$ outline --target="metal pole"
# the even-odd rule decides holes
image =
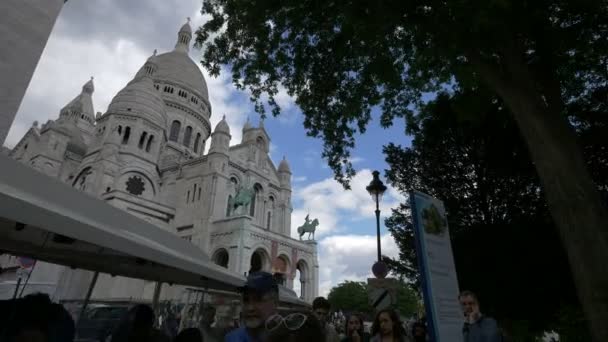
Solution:
[[[96,284],[98,277],[99,273],[97,270],[94,274],[90,284],[85,298],[81,309],[76,323],[76,327],[77,327],[85,313],[87,307],[94,288]]]
[[[160,282],[156,282],[154,291],[152,304],[154,312],[156,313],[158,308],[159,298],[162,286],[162,282],[158,281]]]
[[[375,196],[376,202],[376,211],[375,209],[377,228],[377,244],[378,260],[380,263],[381,259],[381,250],[380,231],[380,219],[379,200],[379,196],[377,195]]]
[[[22,297],[26,286],[28,285],[30,277],[34,270],[37,264],[37,260],[36,260],[31,268],[28,273],[28,275],[19,295],[19,299],[20,298]]]
[[[186,289],[187,293],[187,297],[186,302],[184,308],[183,308],[180,316],[181,316],[180,324],[178,330],[179,331],[183,330],[185,326],[186,316],[188,312],[188,309],[190,301],[191,295],[191,291],[190,289]]]
[[[18,295],[20,285],[22,280],[22,277],[19,277],[15,288],[13,298],[11,299],[15,300],[17,297],[17,293]]]

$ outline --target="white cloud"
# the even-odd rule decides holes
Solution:
[[[41,57],[7,139],[6,146],[13,147],[29,128],[34,120],[44,123],[49,119],[56,119],[61,108],[79,94],[82,86],[91,76],[95,77],[95,90],[93,97],[95,111],[105,112],[113,96],[129,82],[153,51],[153,47],[158,47],[160,54],[171,50],[184,19],[189,14],[192,18],[192,25],[194,29],[203,23],[204,19],[200,14],[200,2],[194,0],[190,3],[180,3],[174,18],[169,18],[171,23],[179,21],[174,27],[167,25],[160,37],[156,35],[143,35],[139,30],[125,30],[119,34],[105,34],[113,31],[112,26],[119,26],[124,24],[121,16],[117,16],[115,22],[108,22],[105,28],[100,25],[108,20],[103,13],[89,12],[85,6],[69,5],[64,9]],[[199,63],[201,52],[192,48],[190,55],[201,70],[207,82],[212,109],[211,124],[213,129],[225,114],[233,136],[230,144],[237,144],[241,141],[242,129],[247,113],[253,109],[246,93],[237,91],[232,84],[229,73],[223,71],[218,78],[211,78]],[[136,18],[129,16],[130,24],[135,28],[140,22],[144,24],[154,19],[154,15],[166,14],[166,8],[157,8],[154,1],[145,6],[150,15]],[[86,29],[74,30],[93,22],[96,31],[90,32]],[[138,2],[120,2],[120,6],[143,6]],[[87,23],[83,23],[80,15],[84,10],[90,18]]]
[[[319,278],[319,295],[323,296],[327,296],[332,287],[346,280],[355,281],[366,281],[366,279],[372,277],[371,266],[377,261],[377,240],[376,236],[370,235],[335,235],[324,238],[319,243]],[[395,243],[393,238],[388,233],[381,237],[382,254],[392,257],[398,257],[398,248]]]
[[[305,176],[295,176],[292,178],[292,182],[294,183],[298,183],[305,182],[308,178]]]
[[[36,120],[42,123],[58,117],[59,110],[81,92],[82,85],[88,81],[91,76],[95,76],[95,91],[93,95],[94,110],[104,112],[112,98],[133,76],[145,61],[149,54],[141,50],[134,42],[119,38],[111,48],[98,41],[91,41],[86,43],[78,42],[59,36],[55,36],[50,39],[34,74],[7,140],[7,146],[14,146],[30,126],[32,121]]]
[[[292,216],[293,227],[292,235],[297,237],[296,227],[302,224],[305,216],[309,213],[311,218],[317,218],[320,223],[317,232],[318,236],[325,236],[331,233],[337,233],[347,230],[345,224],[354,220],[360,220],[374,217],[375,205],[365,188],[372,179],[371,169],[363,169],[358,172],[351,182],[351,190],[345,190],[335,179],[330,178],[301,187],[295,187],[294,192],[294,200],[295,206]],[[389,186],[380,205],[380,210],[386,214],[390,213],[390,209],[397,206],[406,199],[397,191]]]
[[[364,161],[365,161],[365,159],[361,157],[356,156],[351,158],[350,157],[350,161],[353,165],[356,164],[360,163]]]
[[[295,102],[294,98],[289,95],[284,87],[279,86],[279,91],[275,97],[276,103],[280,106],[281,110],[281,114],[277,118],[280,123],[292,126],[298,122],[298,118],[300,114],[300,111]]]

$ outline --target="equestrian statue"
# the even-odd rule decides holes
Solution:
[[[240,186],[237,190],[237,192],[234,198],[231,198],[229,205],[232,213],[236,213],[237,209],[240,207],[244,208],[248,208],[252,200],[255,193],[253,189]]]
[[[305,223],[301,226],[297,228],[297,231],[301,240],[302,240],[302,236],[306,233],[308,233],[308,240],[311,240],[311,234],[312,236],[312,240],[314,240],[314,234],[319,223],[318,219],[315,218],[315,219],[311,221],[308,214],[305,218]]]

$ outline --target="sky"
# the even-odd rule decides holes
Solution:
[[[207,20],[200,13],[201,2],[193,0],[154,1],[148,0],[98,0],[93,3],[85,1],[69,1],[65,4],[52,32],[26,93],[6,142],[7,147],[13,147],[35,120],[41,123],[57,118],[61,108],[78,95],[83,84],[93,76],[95,84],[93,99],[95,110],[104,113],[113,96],[128,83],[155,49],[160,53],[171,51],[175,44],[178,30],[189,16],[194,30]],[[303,223],[307,213],[320,222],[316,235],[319,257],[320,295],[327,295],[330,289],[344,280],[362,281],[371,276],[371,267],[376,257],[376,227],[373,202],[364,187],[371,181],[371,170],[384,171],[387,167],[381,147],[389,141],[408,146],[411,140],[404,133],[404,122],[397,122],[389,129],[382,129],[376,119],[365,134],[357,137],[357,146],[352,153],[352,161],[358,172],[352,181],[352,191],[346,191],[334,180],[325,160],[321,158],[322,141],[306,136],[301,112],[290,97],[283,91],[278,98],[283,113],[277,118],[269,118],[264,122],[271,139],[270,156],[277,166],[284,155],[289,162],[293,175],[293,199],[292,230]],[[226,72],[216,78],[210,77],[198,62],[207,82],[212,110],[212,128],[225,114],[231,130],[233,144],[240,142],[242,126],[249,117],[255,125],[259,120],[246,92],[236,90]],[[390,209],[406,199],[390,186],[381,203],[382,219],[390,214]],[[398,256],[397,247],[381,221],[382,253],[391,256]],[[190,56],[196,61],[200,60],[201,50],[191,49]]]

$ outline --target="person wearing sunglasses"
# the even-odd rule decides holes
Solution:
[[[242,316],[243,326],[227,334],[225,338],[225,342],[261,342],[266,341],[265,334],[265,323],[267,319],[277,313],[277,306],[279,297],[278,292],[278,285],[272,274],[265,272],[254,272],[248,276],[245,286],[241,288],[242,294]]]
[[[325,338],[324,331],[320,323],[312,313],[306,312],[296,312],[283,315],[273,315],[265,322],[265,328],[268,335],[267,342],[323,342]]]

